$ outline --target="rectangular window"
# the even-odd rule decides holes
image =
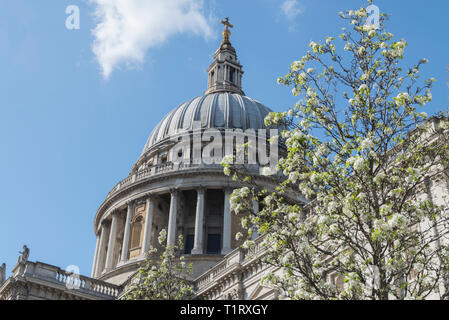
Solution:
[[[185,243],[185,254],[191,254],[191,252],[194,246],[194,235],[192,234],[188,235],[187,235]]]
[[[221,249],[221,235],[219,234],[208,234],[207,243],[207,253],[210,254],[219,254]]]
[[[139,248],[141,244],[142,228],[142,218],[138,218],[136,222],[133,223],[132,228],[131,245],[131,249],[138,248]]]
[[[235,73],[234,68],[231,67],[230,70],[230,82],[234,83],[234,75]]]

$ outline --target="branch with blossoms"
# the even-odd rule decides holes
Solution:
[[[232,208],[237,212],[247,210],[250,203],[244,195],[257,196],[262,202],[262,211],[248,223],[248,229],[256,225],[260,234],[265,236],[262,244],[267,250],[265,263],[282,268],[283,274],[268,274],[263,281],[278,287],[285,297],[296,299],[394,299],[438,297],[444,299],[448,296],[449,244],[449,219],[448,204],[442,195],[449,192],[448,170],[449,148],[449,125],[447,114],[430,117],[422,110],[432,99],[431,87],[436,80],[432,78],[421,82],[419,72],[429,60],[422,59],[407,69],[401,64],[407,47],[406,39],[395,41],[393,35],[386,30],[387,15],[381,14],[379,27],[367,24],[368,11],[363,7],[358,10],[341,12],[340,17],[350,25],[340,35],[341,47],[337,43],[337,37],[328,37],[322,42],[310,42],[310,51],[298,61],[293,62],[287,75],[277,80],[280,84],[293,87],[292,92],[299,100],[288,112],[270,114],[265,120],[266,125],[286,126],[282,134],[288,154],[279,161],[279,168],[285,177],[274,192],[266,190],[236,190],[231,198]],[[293,187],[310,201],[306,206],[287,200],[286,195]],[[329,279],[338,274],[343,283],[333,283]]]
[[[173,246],[166,245],[166,230],[162,229],[157,240],[161,246],[165,246],[164,251],[160,254],[159,259],[153,260],[158,250],[152,247],[146,254],[146,258],[144,263],[138,270],[124,296],[124,300],[185,300],[192,299],[194,292],[193,284],[185,278],[193,273],[192,265],[185,262],[183,256],[178,257],[177,252],[183,248],[183,240],[182,236],[178,236],[178,243]]]

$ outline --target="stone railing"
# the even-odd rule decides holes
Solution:
[[[237,248],[227,255],[226,255],[222,261],[210,269],[205,273],[196,279],[195,282],[197,292],[201,292],[203,290],[216,283],[217,279],[218,279],[228,274],[233,271],[242,267],[256,259],[260,258],[266,250],[260,245],[264,237],[260,237],[255,240],[256,244],[251,250],[241,248]]]
[[[80,275],[74,276],[72,274],[60,269],[56,270],[56,280],[60,283],[76,289],[77,290],[84,290],[91,294],[93,293],[112,297],[113,298],[117,297],[119,292],[119,287],[105,282]]]
[[[242,254],[242,250],[237,249],[232,252],[224,258],[225,259],[210,269],[194,281],[196,287],[196,291],[199,292],[205,289],[216,282],[218,278],[222,277],[225,274],[232,269],[233,270],[239,266],[241,261]]]
[[[218,277],[223,274],[223,272],[228,266],[228,262],[227,260],[223,260],[223,261],[214,266],[212,270],[212,279],[216,279]]]
[[[265,246],[261,246],[264,238],[265,237],[261,236],[255,240],[255,244],[252,248],[245,250],[244,249],[242,264],[243,266],[253,261],[253,260],[261,258],[265,253],[267,250]]]
[[[207,287],[216,281],[230,265],[232,261],[238,260],[237,263],[240,263],[241,257],[240,259],[241,251],[242,250],[236,249],[229,254],[219,263],[210,269],[194,281],[198,292]]]
[[[221,164],[203,164],[187,163],[181,162],[179,163],[168,162],[156,165],[138,171],[121,181],[110,191],[106,197],[106,199],[110,198],[113,194],[125,187],[139,181],[144,180],[150,177],[156,176],[172,172],[192,170],[195,169],[206,169],[219,171],[223,172],[223,168]],[[259,168],[256,164],[254,167],[246,167],[247,170],[253,174],[259,174]]]
[[[137,172],[137,179],[135,180],[140,180],[145,178],[149,176],[151,176],[152,172],[154,172],[154,168],[152,167],[148,167],[150,168],[147,168]]]
[[[175,167],[174,163],[172,162],[168,162],[160,164],[154,166],[154,172],[155,174],[168,172],[172,171]]]
[[[21,276],[30,279],[34,278],[45,282],[49,285],[53,284],[60,285],[62,290],[73,290],[73,294],[80,293],[90,295],[102,299],[114,299],[119,295],[120,287],[103,281],[80,275],[75,275],[64,270],[58,267],[39,262],[32,262],[28,261],[24,264],[18,264],[13,270],[13,277]]]
[[[118,183],[108,194],[106,198],[110,198],[113,194],[117,192],[123,188],[129,185],[151,177],[172,172],[194,169],[202,168],[206,169],[210,169],[223,170],[223,167],[219,164],[205,165],[207,164],[201,164],[185,163],[181,162],[176,164],[172,162],[167,162],[161,164],[155,165],[141,170],[129,176],[123,180]]]

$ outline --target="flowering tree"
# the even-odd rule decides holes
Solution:
[[[184,277],[192,273],[192,268],[191,264],[187,265],[184,261],[184,256],[179,257],[176,253],[183,247],[182,236],[179,236],[177,245],[171,246],[166,246],[164,251],[160,256],[160,261],[153,262],[151,258],[157,251],[157,248],[152,248],[148,251],[144,265],[139,268],[137,275],[123,299],[130,300],[184,300],[191,299],[193,295],[193,285]],[[160,233],[158,240],[161,245],[166,244],[166,231],[164,228]]]
[[[242,224],[264,236],[261,245],[266,248],[265,262],[284,270],[279,274],[267,274],[261,281],[279,288],[283,296],[294,299],[384,299],[425,298],[435,294],[440,298],[449,298],[449,283],[448,210],[444,203],[437,204],[429,191],[429,182],[443,175],[448,182],[448,121],[443,115],[429,119],[427,115],[419,110],[432,100],[431,89],[434,79],[427,80],[419,86],[419,69],[429,61],[424,58],[407,70],[399,66],[408,43],[404,40],[395,41],[393,35],[385,30],[386,14],[380,14],[379,26],[367,24],[368,10],[363,6],[360,10],[341,12],[339,16],[351,25],[340,36],[344,49],[337,53],[337,38],[329,37],[322,43],[310,42],[311,50],[300,60],[292,63],[289,74],[277,81],[282,84],[293,87],[293,95],[298,97],[298,103],[287,112],[270,114],[265,121],[267,125],[283,125],[287,127],[282,133],[288,153],[278,164],[286,178],[274,192],[252,185],[234,191],[231,197],[231,208],[235,213],[251,212],[251,199],[258,198],[263,206],[257,216],[246,217]],[[288,190],[299,190],[310,202],[304,206],[288,198]],[[238,176],[232,167],[225,163],[226,173]],[[250,248],[255,242],[248,240],[245,245]]]

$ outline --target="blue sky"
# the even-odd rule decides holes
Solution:
[[[276,111],[284,111],[295,102],[290,89],[277,85],[276,78],[287,73],[290,63],[304,55],[310,40],[321,40],[328,36],[338,36],[344,24],[336,13],[346,9],[356,9],[367,2],[360,0],[215,0],[195,1],[196,7],[190,7],[192,16],[183,16],[192,0],[147,0],[166,4],[172,1],[181,4],[180,18],[165,19],[173,11],[140,10],[135,0],[136,7],[126,9],[128,27],[123,25],[125,48],[110,55],[108,44],[97,42],[101,34],[92,32],[101,20],[102,0],[83,1],[79,0],[2,0],[0,6],[0,262],[6,262],[9,274],[23,245],[27,244],[31,250],[30,259],[60,266],[78,265],[82,274],[90,275],[95,239],[93,228],[93,216],[111,188],[126,176],[139,155],[150,132],[166,113],[184,101],[204,93],[207,82],[206,70],[220,41],[222,28],[218,21],[228,15],[234,25],[231,38],[245,71],[243,83],[245,93]],[[431,114],[448,108],[447,69],[449,63],[448,18],[449,2],[441,0],[415,1],[374,1],[382,11],[392,14],[387,28],[399,39],[404,38],[410,43],[403,63],[408,66],[423,57],[430,60],[423,70],[422,77],[438,79],[433,91],[434,99],[426,111]],[[69,30],[65,27],[66,9],[70,4],[80,7],[80,30]],[[115,30],[102,30],[110,33],[106,41],[114,40]],[[98,49],[95,55],[92,49],[95,39]],[[104,77],[105,67],[109,68],[108,79]],[[124,0],[109,0],[110,5]]]

